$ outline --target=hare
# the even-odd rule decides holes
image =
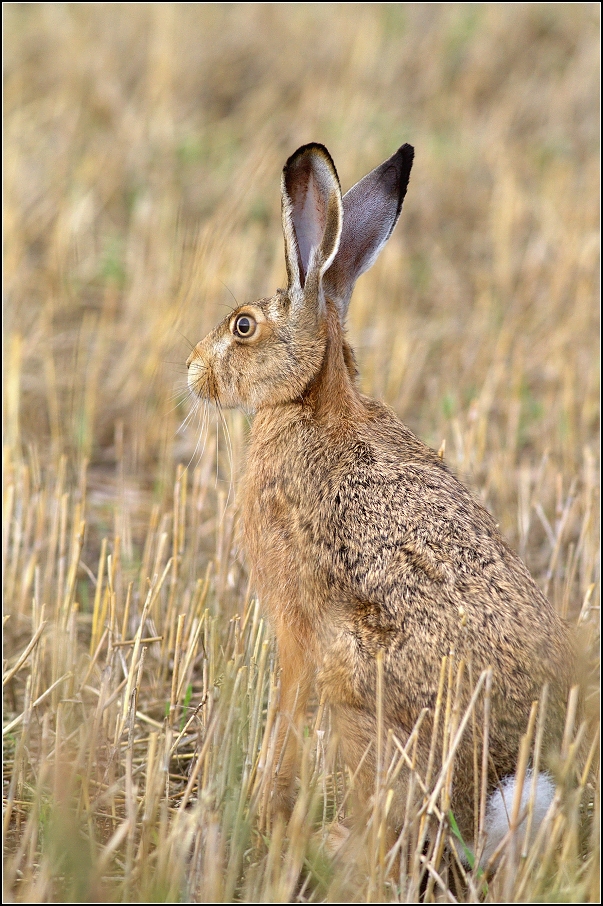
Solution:
[[[491,803],[486,826],[495,829],[488,848],[491,853],[507,829],[499,817],[512,802],[513,774],[532,703],[549,684],[545,749],[555,745],[562,735],[565,704],[573,681],[573,648],[567,627],[538,588],[521,560],[506,544],[491,516],[433,451],[404,426],[390,408],[359,393],[354,355],[345,337],[346,314],[356,279],[373,263],[399,219],[415,152],[407,143],[342,196],[336,168],[326,147],[312,142],[298,149],[287,161],[282,174],[282,217],[288,285],[270,297],[240,306],[197,345],[187,361],[189,389],[222,407],[240,407],[254,415],[242,492],[243,537],[253,581],[276,634],[281,673],[280,771],[272,798],[286,814],[293,802],[297,728],[306,713],[309,695],[315,685],[330,708],[345,762],[354,776],[360,807],[367,806],[375,789],[378,661],[382,666],[382,727],[405,743],[423,708],[428,710],[417,740],[417,764],[422,775],[427,765],[442,658],[452,652],[470,666],[474,680],[489,666],[492,670],[488,789]],[[450,804],[465,839],[474,839],[474,740],[467,732],[457,751]],[[400,779],[388,816],[394,831],[403,821],[407,789]],[[549,807],[554,784],[544,772],[537,780],[540,811]]]

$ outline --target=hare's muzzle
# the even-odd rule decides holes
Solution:
[[[188,383],[189,389],[199,397],[207,399],[212,399],[215,395],[215,388],[212,394],[212,387],[211,370],[205,356],[203,354],[202,343],[199,343],[194,349],[188,358],[186,362],[188,373]]]
[[[228,406],[233,405],[228,391],[229,381],[224,378],[229,376],[230,368],[230,356],[234,341],[230,334],[225,331],[222,323],[195,346],[187,361],[188,377],[188,385],[190,390],[202,399]],[[235,400],[235,405],[239,402]]]

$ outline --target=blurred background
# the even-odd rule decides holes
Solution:
[[[198,424],[177,432],[187,413],[184,361],[195,343],[235,304],[272,293],[285,279],[280,222],[279,173],[288,154],[307,141],[323,141],[334,156],[344,191],[406,140],[416,147],[415,163],[400,223],[374,269],[360,280],[350,311],[348,333],[358,353],[363,390],[388,401],[413,430],[436,448],[445,440],[448,460],[482,495],[535,572],[544,570],[554,515],[536,521],[533,549],[526,542],[525,498],[539,479],[543,456],[552,464],[550,492],[541,505],[563,507],[563,494],[592,467],[598,447],[599,101],[599,6],[595,4],[8,4],[4,9],[5,437],[9,448],[47,468],[64,453],[74,476],[89,461],[91,520],[111,520],[116,460],[123,459],[135,540],[151,501],[169,492],[174,465],[194,458]],[[230,417],[237,473],[245,419]]]
[[[188,463],[197,445],[197,423],[177,433],[187,411],[184,363],[193,345],[235,304],[271,293],[285,281],[278,184],[284,159],[303,142],[325,142],[335,160],[344,191],[406,141],[415,146],[415,162],[400,222],[375,267],[359,281],[349,313],[349,335],[358,355],[363,390],[388,401],[415,432],[437,449],[445,439],[447,459],[485,499],[537,574],[546,567],[547,526],[536,518],[533,548],[526,541],[526,500],[541,477],[543,456],[552,464],[543,506],[558,506],[573,481],[589,481],[598,447],[599,357],[598,327],[600,10],[598,4],[10,4],[4,5],[4,312],[5,436],[9,449],[46,467],[65,453],[74,476],[89,461],[91,519],[110,518],[115,462],[122,457],[133,520],[167,489],[175,462]],[[236,414],[230,418],[237,471],[245,421]]]
[[[5,890],[26,902],[107,899],[107,889],[95,886],[118,848],[116,899],[130,901],[135,877],[149,876],[140,899],[159,897],[157,877],[171,878],[167,898],[218,900],[236,891],[249,902],[286,901],[294,894],[298,868],[282,888],[237,884],[251,844],[220,811],[229,790],[238,817],[248,809],[251,781],[237,758],[258,764],[269,691],[277,686],[276,668],[236,542],[237,482],[244,465],[248,419],[236,411],[203,427],[187,395],[185,362],[192,347],[236,304],[271,294],[285,283],[279,177],[286,158],[306,141],[322,141],[333,155],[344,191],[407,141],[415,147],[415,161],[400,221],[375,266],[358,281],[349,311],[348,336],[357,353],[362,391],[388,402],[413,431],[437,450],[485,503],[558,611],[582,627],[584,650],[598,651],[599,545],[600,5],[595,3],[357,4],[3,3],[4,96],[4,432],[3,565],[5,612],[5,830],[11,855]],[[205,766],[195,810],[186,810],[182,792],[216,701],[241,713],[236,734],[224,709]],[[83,824],[63,836],[47,823],[47,780],[54,771],[54,802],[67,801],[62,763],[75,765],[70,782]],[[588,873],[576,848],[576,889],[562,887],[571,872],[562,864],[554,899],[599,901],[597,855]],[[156,848],[178,805],[199,848],[198,826],[222,829],[207,837],[206,863],[192,861],[181,823],[170,824],[174,846]],[[239,698],[219,695],[221,683],[236,683],[261,649],[264,660],[253,696],[244,678]],[[151,577],[163,576],[154,593],[152,620],[144,602]],[[71,860],[73,880],[52,847],[55,836]],[[596,669],[586,704],[597,721]],[[246,699],[254,701],[256,749],[250,735]],[[148,638],[140,660],[132,638],[145,627]],[[183,737],[184,719],[199,723],[198,736]],[[169,779],[152,754],[165,748]],[[576,840],[573,805],[567,840]],[[532,896],[549,901],[539,881]],[[228,854],[236,853],[223,889]],[[181,727],[176,754],[170,733]],[[107,790],[109,766],[118,780]],[[531,896],[519,883],[518,902]],[[198,874],[182,886],[192,864]],[[86,838],[92,855],[80,856]]]

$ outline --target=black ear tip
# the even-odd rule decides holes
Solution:
[[[414,158],[414,147],[405,142],[382,166],[383,178],[389,181],[392,193],[397,195],[397,205],[396,214],[392,224],[392,229],[397,221],[408,186],[409,180]]]
[[[398,149],[395,155],[399,162],[402,173],[406,173],[406,178],[407,182],[414,160],[414,147],[407,142]]]
[[[394,156],[396,160],[399,178],[398,194],[399,192],[398,213],[399,214],[408,186],[409,180],[414,158],[414,147],[406,143],[398,149]]]
[[[313,142],[300,147],[288,158],[283,169],[283,184],[286,191],[291,194],[295,182],[306,179],[313,170],[316,176],[322,172],[323,176],[318,179],[324,180],[324,170],[325,166],[330,175],[327,179],[327,184],[330,180],[334,180],[340,192],[340,183],[336,168],[330,153],[324,145]]]
[[[335,169],[334,163],[328,150],[323,144],[312,142],[299,147],[287,160],[283,170],[287,171],[304,159],[309,160],[314,156],[318,155],[326,159],[331,167]]]
[[[311,142],[303,145],[298,148],[289,158],[290,161],[295,158],[299,155],[314,151],[325,154],[330,156],[328,151],[326,147],[322,144],[317,142]]]

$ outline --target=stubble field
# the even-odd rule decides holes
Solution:
[[[3,508],[4,650],[4,897],[22,902],[188,900],[197,902],[378,901],[576,901],[599,902],[598,645],[599,601],[599,140],[600,16],[598,4],[5,4],[4,8],[4,385]],[[275,649],[237,539],[237,486],[243,472],[248,419],[238,411],[205,420],[187,396],[185,361],[193,345],[235,304],[270,294],[285,281],[279,190],[280,171],[289,154],[309,140],[328,146],[345,190],[405,142],[415,146],[415,163],[399,224],[375,266],[359,281],[350,306],[348,335],[357,353],[362,391],[387,402],[420,437],[437,449],[487,506],[559,613],[577,627],[584,688],[583,714],[570,701],[563,749],[550,766],[557,785],[555,806],[535,847],[514,840],[496,877],[465,870],[446,843],[453,832],[443,780],[429,812],[408,814],[397,848],[386,852],[383,831],[388,795],[386,776],[362,844],[364,861],[335,854],[353,783],[330,744],[328,713],[316,701],[304,737],[299,800],[290,825],[269,824],[269,799],[279,678]],[[454,676],[451,669],[442,693],[454,733]],[[391,770],[413,770],[411,747]],[[538,744],[537,720],[525,751]],[[435,769],[425,801],[440,780]]]

